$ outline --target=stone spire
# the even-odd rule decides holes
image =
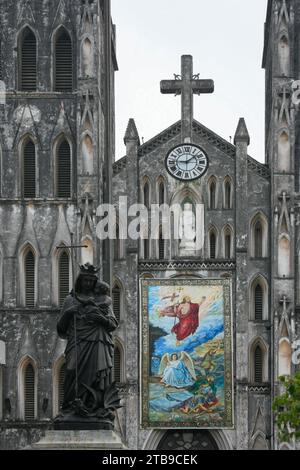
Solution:
[[[250,138],[246,125],[245,120],[244,118],[240,118],[235,135],[234,140],[234,142],[235,146],[237,142],[246,142],[248,146],[250,143]]]
[[[137,141],[139,146],[140,144],[140,140],[139,136],[135,122],[133,118],[130,118],[128,124],[124,138],[124,141],[125,145],[129,142],[133,141]]]

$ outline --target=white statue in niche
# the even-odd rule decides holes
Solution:
[[[190,202],[184,202],[182,213],[180,219],[180,225],[179,234],[180,238],[179,249],[179,256],[191,256],[196,254],[196,223],[195,214],[193,208],[193,204]]]
[[[82,46],[82,68],[83,76],[88,77],[94,76],[93,75],[93,49],[91,41],[87,38],[86,38]]]

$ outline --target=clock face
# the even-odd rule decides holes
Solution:
[[[184,144],[177,146],[172,150],[168,154],[166,158],[166,167],[168,172],[175,178],[182,181],[192,181],[197,179],[203,176],[206,172],[208,168],[209,163],[208,158],[204,151],[199,147],[193,144]]]

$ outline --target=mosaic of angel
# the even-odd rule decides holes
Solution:
[[[162,358],[160,366],[160,371],[159,373],[162,378],[160,382],[166,385],[166,386],[178,388],[183,388],[194,385],[197,379],[194,366],[193,361],[190,355],[186,352],[182,352],[179,356],[175,353],[171,355],[165,354]]]

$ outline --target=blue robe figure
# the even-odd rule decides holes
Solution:
[[[196,379],[195,372],[192,360],[190,356],[186,353],[181,353],[180,359],[177,354],[172,354],[171,358],[167,353],[163,358],[162,357],[160,372],[162,374],[162,378],[161,382],[168,386],[176,388],[185,388],[194,385]]]

